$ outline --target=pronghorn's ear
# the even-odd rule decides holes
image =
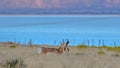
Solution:
[[[65,44],[64,38],[60,43],[61,45]]]

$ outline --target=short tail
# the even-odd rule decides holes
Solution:
[[[37,48],[37,52],[39,55],[42,51],[42,48]]]

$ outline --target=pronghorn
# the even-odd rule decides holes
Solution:
[[[66,44],[62,44],[58,47],[60,48],[54,48],[42,47],[37,49],[38,54],[44,54],[51,53],[62,54],[64,51]]]

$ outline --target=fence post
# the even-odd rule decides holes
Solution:
[[[114,47],[116,47],[116,42],[114,40]]]
[[[101,40],[99,40],[98,44],[98,48],[101,44]]]
[[[28,46],[32,47],[32,40],[30,39],[28,43]]]
[[[94,46],[94,38],[92,41],[92,46]]]

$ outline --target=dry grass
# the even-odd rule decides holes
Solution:
[[[82,49],[87,48],[87,45],[83,44],[79,44],[77,47],[77,48]]]
[[[5,60],[1,63],[1,67],[6,68],[25,68],[25,66],[24,61],[20,58],[16,58],[18,57],[14,58],[16,57],[9,59]]]
[[[99,50],[97,53],[100,55],[105,55],[105,52],[103,50]]]
[[[16,63],[13,65],[17,66],[15,65],[20,65],[22,64],[21,60],[19,60],[19,56],[23,61],[23,68],[25,64],[25,68],[120,68],[120,64],[119,66],[120,61],[120,57],[115,57],[111,55],[120,56],[118,55],[119,53],[115,54],[117,53],[113,51],[109,51],[104,49],[103,50],[105,53],[106,54],[101,56],[97,53],[99,50],[99,48],[94,48],[88,47],[84,49],[85,48],[81,49],[80,49],[76,47],[70,47],[70,52],[65,52],[61,55],[52,54],[42,55],[39,54],[39,56],[36,51],[37,48],[41,46],[33,46],[32,48],[28,46],[29,47],[25,46],[18,46],[15,48],[10,48],[10,43],[9,45],[7,44],[0,44],[0,68],[3,68],[3,63],[4,65],[3,61],[7,60],[7,63],[9,59],[14,58],[10,61],[8,62],[12,63],[16,60],[16,56],[18,58],[17,60],[20,64]]]

